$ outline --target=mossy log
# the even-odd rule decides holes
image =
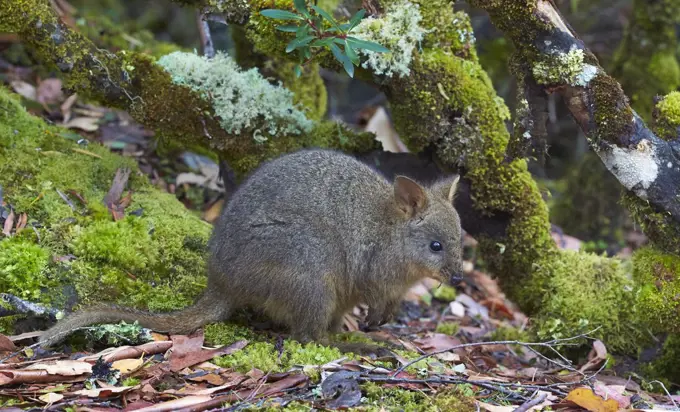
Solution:
[[[457,198],[465,229],[480,240],[485,259],[509,295],[535,320],[535,332],[541,336],[562,337],[601,327],[597,333],[612,350],[633,352],[646,342],[638,313],[657,309],[639,305],[637,286],[623,262],[590,254],[559,251],[550,236],[547,208],[523,158],[506,161],[505,153],[510,137],[504,122],[510,118],[507,108],[495,93],[489,79],[477,59],[471,27],[466,13],[454,12],[450,1],[414,0],[426,35],[408,63],[409,76],[375,76],[365,67],[356,74],[374,82],[388,95],[399,134],[413,151],[433,157],[441,169],[461,172],[463,193]],[[52,13],[46,0],[0,0],[0,30],[18,32],[46,63],[52,62],[66,75],[66,86],[84,95],[130,111],[135,118],[167,139],[202,144],[225,155],[231,166],[244,174],[270,156],[310,145],[332,147],[363,154],[375,148],[373,135],[356,135],[333,123],[319,122],[312,131],[295,136],[279,136],[259,145],[248,135],[233,136],[221,128],[212,106],[195,91],[173,83],[171,76],[146,55],[131,53],[112,54],[93,48],[88,40],[61,24]],[[626,118],[633,126],[632,132],[643,133],[660,155],[670,155],[671,147],[650,133],[628,107],[616,83],[599,70],[584,94],[583,89],[564,87],[562,93],[573,93],[578,109],[589,95],[593,110],[578,111],[576,117],[584,127],[595,127],[594,135],[604,147],[618,147]],[[293,9],[291,0],[253,1],[247,2],[248,16],[244,29],[259,53],[285,57],[286,36],[274,30],[275,23],[256,14],[259,9],[274,7]],[[536,18],[534,12],[547,10],[543,1],[520,5],[477,1],[494,12],[493,7],[506,8],[520,20],[527,14],[532,18],[521,31],[524,38],[542,39],[556,33],[549,20]],[[651,205],[661,186],[675,170],[661,171],[647,192]],[[372,9],[388,12],[403,5],[400,1],[369,2]],[[536,72],[548,79],[552,76],[551,65],[543,61]],[[339,68],[330,56],[321,54],[318,61],[332,69]],[[563,35],[557,39],[577,46],[584,49],[574,37]],[[613,108],[604,104],[610,97],[624,103]],[[676,333],[680,330],[676,324],[666,325],[664,331]],[[586,52],[586,63],[596,68],[594,58]],[[670,313],[678,307],[673,304],[658,309]],[[496,17],[504,27],[515,23]],[[542,56],[529,46],[533,59]],[[636,279],[642,280],[649,272],[644,271]],[[654,302],[652,289],[647,301]],[[633,138],[639,135],[629,133],[624,137]]]

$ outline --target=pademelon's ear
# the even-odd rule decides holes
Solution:
[[[425,189],[420,185],[414,181],[404,176],[396,176],[394,183],[394,193],[396,204],[407,216],[412,217],[421,212],[427,207],[427,197]]]
[[[460,175],[455,175],[440,181],[436,183],[432,186],[432,191],[448,201],[448,202],[453,203],[460,179]]]

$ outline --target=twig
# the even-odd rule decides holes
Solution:
[[[525,412],[529,410],[529,409],[542,403],[547,397],[547,393],[543,393],[538,396],[524,403],[518,407],[513,410],[513,412]]]
[[[14,307],[19,313],[24,314],[33,314],[41,316],[46,315],[52,320],[56,320],[56,316],[58,311],[53,309],[44,307],[35,303],[30,302],[13,295],[5,293],[0,293],[0,297],[5,301]]]
[[[201,40],[202,54],[209,59],[212,59],[215,55],[215,51],[213,43],[209,26],[204,14],[200,10],[196,10],[196,15],[200,38]],[[204,126],[205,129],[205,123]]]
[[[673,405],[675,409],[676,410],[680,410],[680,409],[670,393],[669,392],[666,387],[661,381],[655,380],[653,381],[648,382],[651,383],[657,383],[661,386],[663,390],[669,398]]]
[[[446,349],[432,352],[421,356],[399,367],[391,376],[395,376],[410,366],[420,361],[439,354],[452,351],[458,349],[470,347],[496,345],[517,345],[525,347],[548,347],[567,363],[571,363],[570,361],[554,349],[553,346],[578,339],[587,338],[593,333],[599,329],[599,327],[591,331],[573,337],[556,339],[544,342],[528,343],[514,340],[502,341],[476,342],[456,345]]]

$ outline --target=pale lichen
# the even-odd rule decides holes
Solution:
[[[578,86],[585,87],[598,74],[598,68],[590,64],[584,63],[584,51],[573,46],[568,53],[554,51],[535,63],[532,68],[532,73],[536,81],[540,84],[556,84],[565,83],[574,86]]]
[[[264,142],[268,139],[266,135],[295,135],[310,131],[313,124],[298,107],[293,104],[294,94],[280,85],[273,85],[261,76],[257,68],[242,71],[231,57],[219,51],[212,59],[191,53],[175,52],[159,58],[158,64],[171,74],[174,83],[188,87],[200,93],[212,104],[216,114],[220,119],[220,124],[228,133],[239,134],[243,131],[250,132],[255,140]]]
[[[374,74],[391,77],[395,74],[402,77],[410,74],[410,64],[413,58],[414,51],[428,31],[419,25],[422,19],[419,6],[408,1],[397,4],[390,5],[383,16],[379,18],[369,17],[364,19],[353,32],[356,37],[363,40],[375,42],[391,50],[386,53],[375,52],[367,49],[360,49],[359,53],[365,56],[366,60],[362,63],[362,67],[372,70]]]
[[[629,190],[634,190],[639,197],[646,198],[646,191],[656,179],[659,173],[658,162],[655,152],[655,148],[653,144],[647,140],[643,140],[634,148],[621,148],[613,145],[609,150],[603,150],[598,153],[605,165],[617,178],[621,184]]]

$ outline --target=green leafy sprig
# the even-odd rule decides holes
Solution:
[[[296,21],[296,23],[276,26],[279,31],[295,33],[295,38],[286,45],[286,52],[291,53],[297,49],[300,63],[295,67],[295,73],[299,77],[302,71],[302,67],[314,59],[312,58],[320,53],[320,49],[329,49],[333,55],[342,65],[351,78],[354,74],[354,66],[359,66],[360,60],[356,50],[361,49],[384,53],[390,50],[376,43],[359,39],[349,34],[359,23],[367,11],[361,9],[346,23],[339,23],[326,11],[315,5],[310,6],[314,13],[308,8],[305,0],[294,0],[294,6],[298,14],[290,11],[277,9],[267,9],[260,12],[265,17],[278,20]],[[324,28],[324,20],[332,27]]]

